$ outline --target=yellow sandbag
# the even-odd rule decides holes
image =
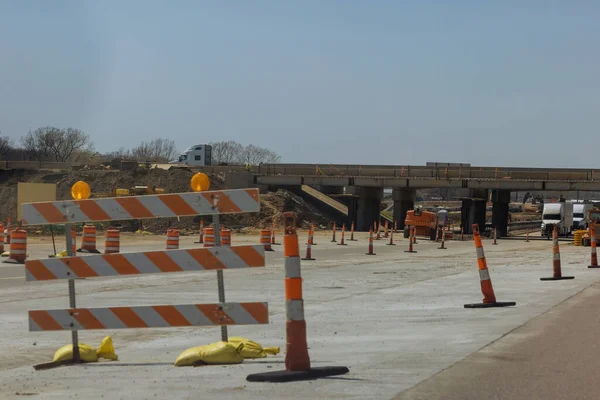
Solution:
[[[97,351],[94,347],[93,347],[83,343],[79,343],[80,359],[84,362],[96,362],[99,358],[103,358],[115,361],[119,359],[118,358],[114,351],[111,337],[107,336],[102,341]],[[56,351],[53,360],[54,362],[72,360],[73,356],[73,347],[71,343],[62,347]]]
[[[264,348],[258,343],[248,339],[240,337],[232,337],[228,338],[229,343],[234,345],[243,344],[243,348],[241,349],[240,354],[244,359],[263,358],[267,357],[268,354],[275,355],[279,354],[281,348],[277,347],[268,347]]]
[[[67,255],[67,250],[63,250],[62,252],[56,254],[55,257],[59,258],[64,257],[68,256]]]
[[[238,364],[243,362],[243,357],[239,354],[244,345],[243,344],[233,345],[233,344],[221,341],[216,343],[190,348],[181,353],[174,363],[175,366],[189,366],[207,364]]]

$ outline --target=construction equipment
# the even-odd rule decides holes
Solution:
[[[413,210],[408,210],[405,221],[404,235],[405,239],[410,237],[410,226],[415,226],[415,236],[424,236],[428,237],[432,240],[436,240],[436,228],[443,228],[447,222],[447,210],[441,210],[436,213],[422,210],[421,207],[417,207]]]

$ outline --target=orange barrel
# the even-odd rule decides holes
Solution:
[[[12,233],[12,239],[10,245],[10,250],[9,259],[13,260],[20,263],[24,263],[26,258],[27,250],[26,251],[27,234],[24,229],[16,228]]]
[[[221,246],[231,246],[231,230],[227,229],[221,229],[220,235],[221,239]]]
[[[104,254],[120,253],[120,230],[115,228],[111,228],[106,230],[105,247]]]
[[[4,251],[4,226],[1,222],[0,224],[0,252],[3,253]]]
[[[204,237],[204,246],[205,248],[214,247],[215,243],[215,236],[214,227],[207,227],[205,228]]]
[[[179,231],[180,230],[171,228],[167,230],[167,236],[166,249],[169,250],[179,249]]]
[[[265,250],[268,251],[272,251],[271,240],[271,230],[269,229],[262,229],[260,232],[260,244],[262,244],[263,245]]]
[[[88,252],[97,253],[96,242],[96,227],[93,225],[87,225],[87,224],[83,226],[82,243],[81,251]]]

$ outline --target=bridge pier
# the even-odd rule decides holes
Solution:
[[[408,211],[414,209],[414,203],[416,199],[416,190],[412,189],[399,188],[395,188],[392,192],[392,198],[394,202],[393,215],[394,221],[396,221],[398,229],[400,230],[404,229],[406,216]]]
[[[485,231],[486,215],[486,203],[488,196],[488,189],[472,189],[470,192],[470,197],[462,199],[461,218],[461,224],[464,228],[464,233],[468,234],[472,234],[472,224],[478,224],[481,233]]]
[[[359,197],[353,199],[351,206],[349,208],[349,218],[351,221],[355,221],[357,230],[364,231],[368,231],[375,221],[379,221],[381,206],[381,202],[383,195],[383,189],[379,188],[361,187],[351,186],[346,188],[346,192]]]
[[[493,208],[492,211],[492,226],[496,228],[498,237],[503,237],[508,235],[508,225],[509,209],[510,197],[511,193],[510,190],[493,190],[492,193]]]

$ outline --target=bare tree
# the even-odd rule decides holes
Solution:
[[[52,127],[42,127],[30,132],[22,138],[22,144],[28,155],[33,158],[41,161],[49,159],[59,162],[65,162],[73,159],[77,159],[81,158],[81,153],[89,154],[93,151],[94,147],[89,136],[80,130],[71,128],[63,129]]]
[[[214,164],[224,163],[231,164],[246,164],[257,165],[261,163],[275,163],[280,161],[281,157],[276,153],[274,151],[251,144],[245,147],[242,145],[234,141],[225,141],[219,142],[211,143],[212,149],[212,158]]]
[[[89,136],[80,130],[71,128],[59,130],[54,127],[49,133],[49,147],[54,156],[55,161],[60,162],[65,162],[71,159],[72,157],[76,159],[81,156],[76,153],[91,153],[94,147]]]
[[[170,139],[159,138],[149,141],[144,141],[138,146],[133,149],[129,152],[125,153],[124,149],[120,149],[122,153],[129,154],[130,152],[132,158],[141,161],[146,161],[167,162],[176,157],[177,153],[175,142]]]
[[[222,163],[231,164],[237,164],[242,162],[242,155],[244,148],[242,145],[234,141],[222,141],[220,142],[214,142],[209,144],[212,146],[212,160],[213,164],[218,164]]]
[[[0,157],[4,158],[13,148],[13,139],[8,137],[9,136],[4,136],[0,137]]]
[[[45,128],[39,128],[33,131],[28,132],[25,136],[21,138],[22,144],[28,159],[34,159],[40,161],[47,160],[50,154],[49,139],[48,130],[55,129],[47,127]]]

